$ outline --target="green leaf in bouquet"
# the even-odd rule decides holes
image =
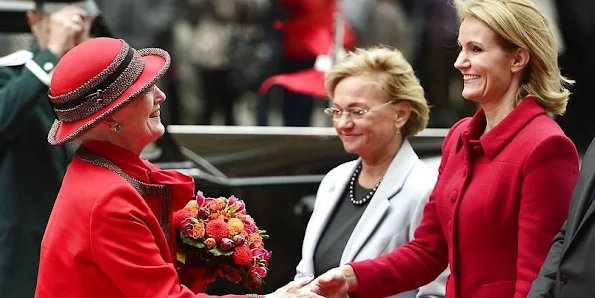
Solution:
[[[203,248],[205,247],[204,243],[200,240],[196,239],[194,239],[185,235],[182,235],[181,238],[183,243],[197,248]]]
[[[224,251],[218,248],[219,247],[215,247],[209,250],[209,252],[215,256],[229,256],[233,254],[233,250],[228,251]]]

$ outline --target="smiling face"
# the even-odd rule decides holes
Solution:
[[[397,110],[405,103],[381,106],[389,101],[388,95],[382,91],[379,77],[375,75],[358,75],[342,79],[335,87],[332,106],[343,111],[348,111],[358,108],[370,110],[364,116],[358,119],[353,119],[347,115],[342,115],[337,119],[333,120],[333,124],[343,144],[345,151],[357,154],[363,158],[382,155],[384,150],[390,150],[390,143],[399,143],[400,139],[397,135],[397,126],[402,127],[409,116],[399,118]]]
[[[476,101],[482,104],[499,102],[503,99],[514,98],[519,85],[518,82],[518,62],[515,56],[516,50],[512,49],[510,50],[506,49],[501,45],[505,43],[498,34],[482,22],[472,17],[467,17],[463,21],[460,27],[458,41],[461,46],[461,50],[454,65],[463,75],[464,85],[462,96],[467,99]]]
[[[125,147],[132,152],[141,151],[150,143],[155,141],[165,133],[165,126],[161,123],[160,112],[160,104],[165,101],[166,96],[157,86],[153,85],[148,90],[132,101],[123,108],[114,114],[113,118],[120,124],[122,130],[117,133],[121,142],[126,143]]]

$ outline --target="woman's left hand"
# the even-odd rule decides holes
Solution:
[[[306,287],[303,287],[312,281],[313,277],[305,277],[300,279],[293,281],[289,283],[283,287],[270,294],[264,296],[267,298],[286,298],[284,297],[291,298],[320,298],[324,297],[309,291]]]

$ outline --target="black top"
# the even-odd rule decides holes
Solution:
[[[347,185],[341,199],[338,203],[319,239],[318,244],[314,253],[314,273],[316,277],[335,267],[339,266],[342,255],[348,241],[354,229],[366,208],[368,203],[356,207],[350,200],[349,193],[349,185]],[[364,197],[370,193],[372,189],[367,189],[356,183],[354,198],[359,199]]]

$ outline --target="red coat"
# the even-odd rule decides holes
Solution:
[[[549,250],[552,240],[566,218],[571,194],[578,175],[579,161],[574,145],[534,98],[527,97],[501,123],[480,138],[486,125],[485,114],[481,110],[472,118],[463,119],[453,126],[443,144],[439,178],[432,195],[424,210],[423,220],[414,235],[415,240],[380,258],[352,264],[361,288],[355,294],[360,297],[381,297],[415,288],[431,281],[450,264],[451,271],[446,290],[446,298],[525,298]]]
[[[143,297],[150,298],[210,297],[204,294],[196,294],[180,284],[166,237],[161,227],[163,223],[154,214],[162,214],[163,198],[151,195],[141,196],[129,182],[113,171],[82,160],[79,153],[69,166],[46,229],[42,243],[39,273],[35,298],[95,298]],[[171,210],[181,209],[194,193],[194,184],[192,178],[173,171],[163,171],[122,148],[104,142],[94,142],[85,147],[97,155],[109,160],[129,175],[141,182],[164,185],[171,190]]]

